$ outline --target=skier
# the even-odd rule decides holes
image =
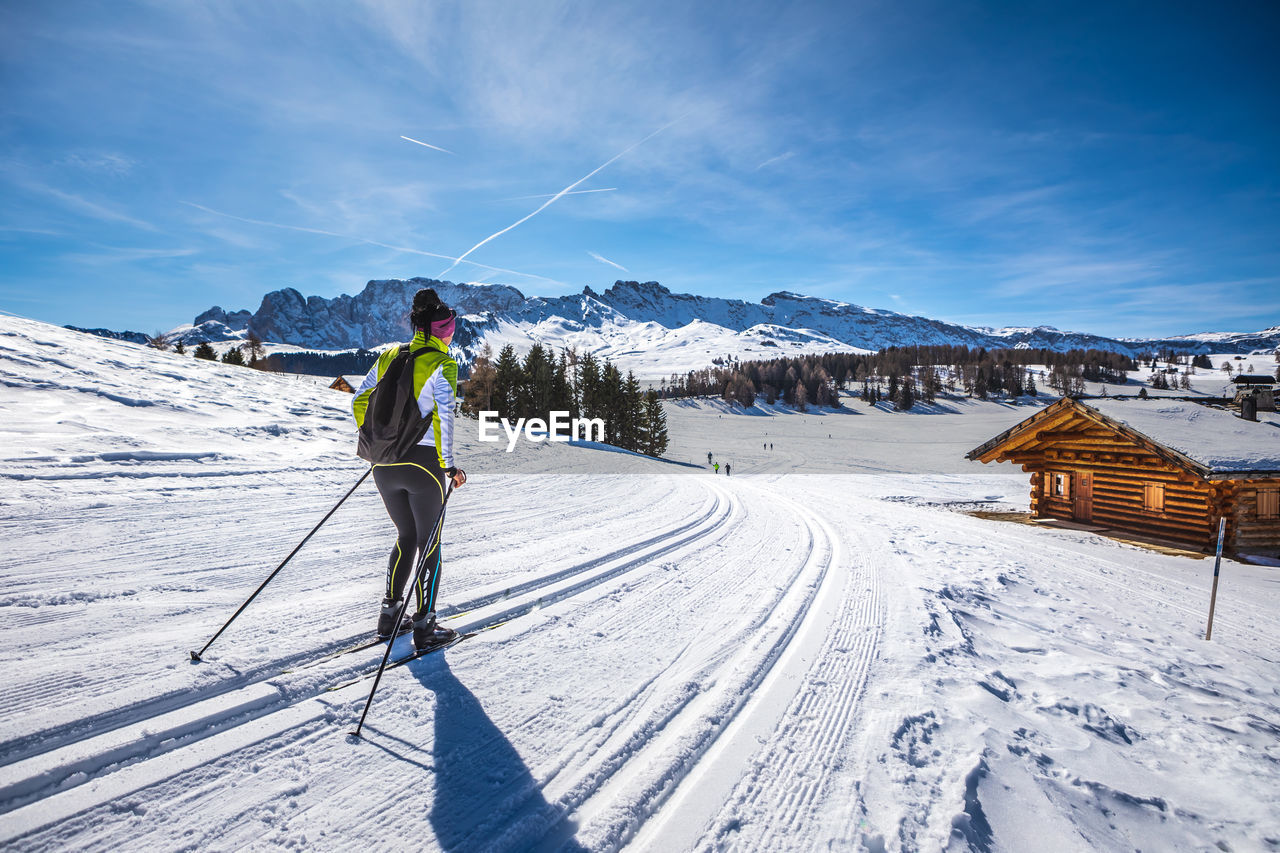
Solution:
[[[713,456],[712,452],[708,452],[707,456],[708,458],[708,464],[712,464]]]
[[[727,462],[725,465],[725,470],[726,476],[729,476],[730,474],[731,465]]]
[[[414,646],[421,650],[451,639],[456,632],[436,625],[435,604],[441,569],[440,538],[431,541],[444,503],[446,476],[457,489],[467,481],[465,472],[454,464],[452,449],[458,364],[447,353],[455,328],[455,312],[444,305],[433,289],[421,289],[414,297],[410,320],[416,332],[407,347],[418,355],[411,360],[412,391],[422,418],[431,420],[423,438],[397,461],[373,465],[373,477],[385,507],[399,534],[389,558],[385,595],[377,625],[377,637],[385,639],[397,633],[395,621],[406,582],[415,571],[419,560],[425,560],[425,583],[420,579],[414,591],[418,607],[412,618]],[[358,428],[364,425],[370,397],[390,364],[405,344],[383,351],[358,388],[352,406]]]
[[[714,473],[718,474],[720,466],[718,462],[714,463],[713,462]]]

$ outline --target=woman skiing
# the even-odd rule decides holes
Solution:
[[[393,462],[373,463],[373,477],[385,507],[399,534],[389,559],[385,594],[377,626],[378,637],[386,639],[398,632],[395,623],[405,585],[420,564],[426,566],[415,587],[417,609],[412,618],[414,646],[421,650],[451,639],[455,632],[436,625],[435,604],[441,570],[440,538],[437,534],[437,521],[442,532],[446,477],[456,489],[466,482],[466,474],[454,464],[452,449],[458,364],[447,354],[454,332],[456,314],[444,305],[433,289],[422,289],[416,293],[409,318],[416,332],[408,346],[411,354],[412,391],[422,418],[430,421],[422,440]],[[358,427],[363,427],[372,393],[405,344],[384,351],[358,387],[352,407]]]

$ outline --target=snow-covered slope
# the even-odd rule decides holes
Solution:
[[[382,648],[325,658],[367,636],[376,616],[392,529],[372,488],[360,488],[196,665],[188,659],[363,473],[352,452],[348,395],[233,366],[203,362],[0,316],[0,683],[0,847],[17,850],[120,849],[722,850],[1264,850],[1276,846],[1280,685],[1275,650],[1280,604],[1274,569],[1225,561],[1212,644],[1201,639],[1212,564],[1073,531],[979,519],[957,510],[1024,506],[1026,475],[964,461],[963,452],[1023,418],[1032,408],[946,399],[913,415],[863,407],[809,415],[691,400],[668,405],[673,459],[697,468],[582,447],[525,443],[512,455],[478,441],[473,421],[459,429],[457,454],[472,480],[450,500],[440,605],[448,624],[478,633],[452,649],[387,672],[359,742],[345,736],[362,709]],[[730,478],[705,469],[706,453],[734,468]]]
[[[358,296],[306,297],[292,287],[267,294],[257,312],[227,312],[216,306],[177,330],[189,343],[243,337],[250,328],[264,340],[323,350],[377,346],[409,337],[408,307],[417,288],[431,286],[464,316],[455,345],[465,359],[474,356],[485,343],[496,347],[509,342],[524,350],[537,341],[557,347],[571,346],[615,358],[625,367],[650,378],[707,366],[713,357],[758,358],[781,354],[880,349],[889,346],[945,344],[971,347],[1095,348],[1131,353],[1158,348],[1195,352],[1267,349],[1280,345],[1280,329],[1244,336],[1221,335],[1156,341],[1120,340],[1044,327],[991,329],[965,326],[788,292],[774,293],[758,303],[675,293],[655,282],[617,282],[600,294],[588,287],[580,295],[529,298],[507,285],[463,284],[417,279],[370,281]],[[672,357],[672,332],[689,358]]]

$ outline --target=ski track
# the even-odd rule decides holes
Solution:
[[[483,594],[472,600],[441,608],[441,619],[447,619],[508,598],[516,598],[644,549],[660,544],[667,546],[679,545],[711,533],[716,525],[687,537],[681,535],[713,518],[721,508],[721,496],[713,491],[710,501],[696,511],[691,519],[639,541],[520,584],[509,585],[502,592]],[[367,638],[367,632],[346,637],[328,647],[270,660],[249,671],[235,673],[236,679],[221,678],[214,687],[184,704],[189,704],[203,697],[239,688],[275,675],[277,670],[286,669],[308,659],[315,658]],[[18,740],[9,740],[0,745],[0,751],[6,762],[32,754],[22,752],[22,744],[27,741],[37,741],[46,748],[62,734],[58,729],[44,729]],[[18,687],[6,693],[10,696],[26,696],[43,701],[51,691],[61,691],[66,683],[51,684],[47,679]],[[77,687],[91,687],[100,683],[111,683],[111,678],[99,682],[82,672],[69,677]],[[154,698],[151,703],[166,712],[182,705],[173,703],[173,694]],[[497,622],[518,615],[519,611],[540,604],[541,598],[502,612]],[[79,719],[72,724],[74,738],[98,733]],[[16,703],[14,714],[27,713],[32,709],[25,703]],[[140,718],[146,718],[146,707],[135,705],[125,711],[144,711]],[[369,603],[361,602],[361,614],[367,616]],[[114,720],[100,729],[107,730],[121,723]],[[217,651],[210,651],[210,663],[216,662]]]
[[[586,714],[562,720],[537,715],[501,729],[509,736],[522,732],[542,743],[564,745],[540,767],[538,787],[512,793],[512,811],[476,816],[467,836],[477,847],[444,845],[453,849],[517,849],[540,837],[550,849],[574,837],[577,820],[576,836],[595,850],[623,845],[664,802],[740,715],[758,686],[765,683],[812,611],[814,601],[835,560],[834,538],[819,521],[790,502],[737,483],[728,486],[702,479],[710,510],[681,527],[687,534],[654,548],[652,542],[617,550],[619,565],[593,582],[576,583],[561,570],[548,574],[547,582],[569,584],[555,601],[530,599],[538,589],[512,591],[526,599],[485,617],[502,625],[491,639],[485,633],[448,654],[462,661],[490,642],[506,646],[533,629],[519,617],[535,613],[558,623],[566,607],[572,615],[572,635],[607,625],[609,646],[633,654],[645,646],[635,640],[652,630],[651,613],[707,617],[668,661],[633,661],[644,677],[618,696],[606,681],[578,698]],[[60,814],[57,794],[4,817],[20,826],[22,840],[38,849],[75,834],[89,820],[119,814],[119,803],[169,796],[172,785],[201,787],[222,763],[243,767],[252,752],[271,742],[283,754],[296,754],[299,742],[331,732],[337,719],[329,697],[315,694],[338,675],[322,664],[308,671],[305,683],[283,688],[284,679],[243,685],[229,695],[204,700],[215,708],[199,720],[158,732],[133,753],[109,752],[74,762],[51,761],[50,784],[27,783],[22,800],[90,778],[103,806],[87,805],[84,790],[64,796],[69,814]],[[839,742],[847,708],[857,695],[858,676],[845,685],[845,711],[828,714],[809,742],[829,754]],[[867,609],[875,606],[863,579],[849,581],[866,603],[840,619],[839,625],[866,633]],[[729,588],[754,587],[749,614],[715,609]],[[764,550],[754,553],[732,548],[718,560],[706,555],[726,551],[721,542],[744,534],[759,540]],[[375,815],[403,808],[403,789],[362,804]],[[663,557],[684,551],[698,571],[678,570]],[[720,642],[692,649],[691,640],[721,630]],[[386,831],[379,817],[369,826],[352,825],[342,833]],[[540,788],[547,800],[533,809],[524,801]],[[542,627],[536,638],[545,643],[564,631]],[[147,764],[163,755],[163,766],[149,772]],[[795,803],[796,814],[812,805],[812,799]],[[786,685],[786,699],[794,697],[798,683]],[[823,645],[848,639],[839,631]],[[198,712],[198,703],[180,710],[189,715]],[[164,720],[132,719],[133,726]],[[602,565],[598,558],[581,571]],[[289,697],[283,707],[276,691]]]
[[[301,677],[277,677],[268,682],[256,677],[237,684],[224,684],[182,703],[179,697],[160,697],[139,709],[126,719],[110,717],[98,724],[80,722],[62,730],[45,731],[30,741],[24,760],[0,768],[0,811],[22,810],[24,804],[48,794],[51,788],[65,791],[110,768],[154,759],[230,728],[275,715],[289,722],[282,731],[316,718],[314,702],[319,693],[361,671],[382,656],[379,645],[358,664],[345,663],[348,657],[307,670]],[[734,506],[718,489],[711,489],[712,499],[694,519],[679,527],[579,565],[557,571],[546,578],[512,591],[510,601],[498,598],[502,607],[491,613],[476,613],[481,618],[457,623],[460,631],[472,631],[511,621],[558,600],[578,594],[636,568],[648,567],[653,558],[682,549],[717,532],[734,517]],[[46,820],[52,812],[49,798],[27,809],[19,821]],[[459,607],[469,612],[481,610],[490,602],[487,597]],[[604,570],[582,581],[573,577],[604,566]],[[13,744],[6,744],[4,752],[8,759],[18,753]],[[542,591],[558,583],[565,588],[548,594]],[[118,786],[104,785],[112,796],[119,796]],[[85,797],[80,793],[72,807],[78,810]],[[54,754],[62,741],[67,756]],[[646,553],[627,560],[641,550]],[[355,684],[368,686],[362,678]],[[159,773],[169,773],[167,764]],[[104,742],[95,746],[94,737]]]
[[[613,849],[628,842],[700,764],[722,735],[733,726],[759,686],[767,680],[806,618],[833,561],[834,542],[825,529],[792,502],[773,496],[757,502],[775,512],[784,507],[799,521],[806,543],[798,549],[803,557],[781,583],[777,579],[781,565],[770,572],[774,583],[765,612],[726,634],[727,642],[713,662],[715,667],[682,691],[675,690],[680,699],[630,741],[618,747],[602,767],[578,784],[567,800],[584,823],[577,836],[593,849]]]
[[[456,594],[451,591],[449,598],[463,603],[441,607],[442,618],[509,594],[530,590],[565,577],[685,530],[693,521],[672,525],[642,540],[562,569],[548,577],[535,574],[526,582],[504,581],[503,592],[490,593],[472,602],[463,597],[484,586],[466,576],[455,578]],[[180,569],[160,583],[148,586],[150,592],[176,585],[180,597],[210,592],[215,586],[226,591],[218,608],[208,608],[216,619],[225,619],[254,586],[242,578],[246,572],[230,572],[206,565],[198,569]],[[270,648],[259,649],[268,657],[247,664],[239,660],[212,685],[215,692],[222,692],[271,675],[307,659],[354,644],[367,633],[341,636],[317,648],[312,644],[294,643],[302,648],[292,654],[270,657]],[[6,694],[22,701],[9,701],[0,715],[0,725],[6,728],[23,719],[30,725],[32,711],[65,694],[65,683],[55,678],[25,676],[20,668],[7,679],[11,686]],[[78,738],[95,732],[93,725],[86,725],[82,709],[69,720],[66,732],[46,727],[0,743],[0,765],[31,754],[29,744],[37,742],[45,749],[58,744],[63,734]],[[111,596],[96,593],[70,597],[66,604],[46,604],[34,607],[10,607],[20,618],[9,625],[40,626],[45,618],[88,620],[95,603]],[[304,599],[318,587],[331,583],[329,576],[300,571],[288,572],[298,564],[287,568],[255,603],[255,607],[273,607],[272,600]],[[68,677],[76,680],[80,700],[105,699],[121,690],[119,675],[106,668],[85,668],[83,655],[77,660],[67,659]],[[132,712],[152,707],[166,711],[194,699],[187,698],[192,686],[186,684],[158,697],[153,683],[147,686],[148,699],[139,700],[132,692],[124,694],[123,711],[104,711],[102,725],[111,726],[130,721]],[[339,605],[326,621],[341,625],[369,623],[376,593]],[[211,537],[206,544],[160,552],[163,559],[199,566],[204,548],[211,554],[218,552],[217,529],[201,532]],[[65,569],[50,569],[50,574],[65,576],[69,585],[81,575],[75,565],[87,556],[77,549],[61,556],[73,565]],[[174,656],[186,654],[182,649],[158,648],[151,656],[158,668],[174,668]],[[138,589],[130,589],[129,604],[145,611],[172,609],[172,604],[158,606],[145,595],[133,595]],[[218,503],[217,498],[185,507],[179,524],[187,523]],[[331,539],[319,535],[307,546],[337,559],[342,555]],[[216,667],[221,652],[234,648],[234,627],[209,652],[210,662]],[[272,519],[261,519],[256,521],[249,541],[263,541],[256,536],[279,538],[271,528]],[[445,543],[450,560],[476,561],[471,552],[485,547],[473,544],[464,549],[452,549]],[[134,651],[132,638],[109,638],[103,650]],[[52,637],[51,650],[83,641],[83,633]],[[503,543],[501,537],[485,537],[490,547],[507,545],[506,553],[519,557],[519,543]],[[158,531],[136,531],[139,537],[149,535],[159,542],[171,534],[167,525]],[[206,628],[193,627],[192,633],[211,636],[221,622],[208,619]],[[379,529],[375,538],[379,562],[384,559],[386,533]],[[119,559],[121,573],[126,575],[134,561],[128,553]],[[536,521],[546,513],[537,511],[525,514],[511,513],[518,519],[530,516]],[[102,585],[112,572],[100,568],[95,582]],[[464,515],[459,535],[464,538],[471,524]],[[599,517],[587,507],[583,514],[589,524]],[[315,562],[314,551],[311,556],[300,556],[297,561]],[[149,551],[151,540],[143,541],[139,552]],[[189,574],[199,575],[193,583],[180,580]],[[324,505],[317,503],[311,508],[322,514]],[[139,617],[143,621],[151,615],[144,611]],[[375,502],[377,496],[365,496]],[[55,601],[68,597],[60,594]]]

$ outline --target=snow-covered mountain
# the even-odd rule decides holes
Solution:
[[[370,281],[357,296],[305,297],[293,287],[267,293],[257,311],[226,311],[216,306],[196,317],[194,324],[176,330],[189,344],[204,340],[230,340],[253,332],[264,340],[320,350],[370,348],[409,337],[408,308],[415,291],[432,286],[463,318],[454,344],[469,358],[487,342],[496,348],[511,342],[521,349],[537,341],[557,347],[572,346],[630,363],[631,368],[653,375],[706,366],[715,357],[759,358],[774,355],[915,345],[957,345],[992,348],[1098,348],[1130,353],[1163,348],[1195,353],[1273,350],[1280,344],[1280,326],[1252,334],[1211,333],[1155,340],[1117,339],[1041,326],[1005,328],[972,327],[784,291],[769,295],[759,302],[675,293],[656,282],[619,281],[599,294],[588,286],[580,294],[556,297],[528,297],[508,285],[458,283],[417,278]]]

